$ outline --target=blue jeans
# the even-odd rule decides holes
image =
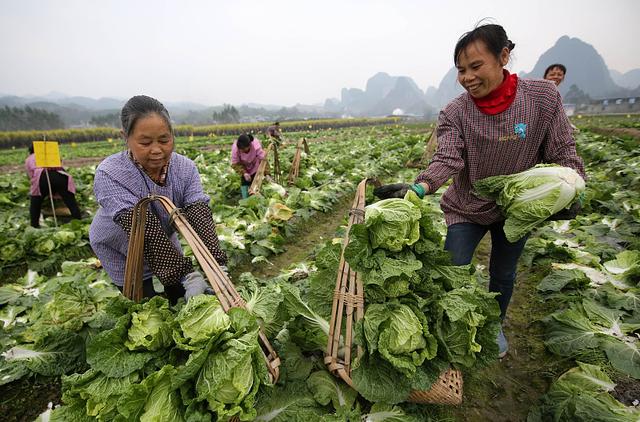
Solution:
[[[475,249],[488,230],[491,234],[492,244],[490,259],[490,276],[489,291],[500,293],[496,298],[499,304],[501,312],[501,318],[504,319],[512,295],[514,283],[516,276],[517,262],[524,248],[528,235],[514,243],[509,242],[506,238],[503,230],[504,220],[487,226],[471,223],[460,223],[449,226],[445,242],[445,248],[450,254],[454,265],[465,265],[471,262]]]

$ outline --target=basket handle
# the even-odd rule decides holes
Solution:
[[[359,320],[363,318],[364,310],[364,298],[362,280],[358,273],[352,270],[344,258],[344,251],[349,242],[349,232],[353,224],[361,223],[364,219],[365,193],[367,184],[381,185],[376,179],[363,179],[358,185],[350,213],[345,237],[343,241],[334,294],[327,347],[324,360],[331,372],[337,375],[350,385],[353,386],[350,375],[351,369],[351,350],[353,326]],[[346,315],[346,323],[344,341],[344,353],[341,357],[342,351],[340,345],[343,321]],[[362,348],[358,347],[357,356],[361,356],[363,352]]]
[[[249,189],[250,194],[255,194],[259,193],[263,182],[265,172],[268,167],[269,160],[269,156],[272,151],[277,155],[277,148],[274,143],[270,143],[265,152],[265,156],[263,160],[259,163],[258,169],[251,185]],[[276,170],[274,168],[274,173]],[[279,167],[277,170],[279,171]]]
[[[134,207],[131,232],[125,271],[125,281],[123,291],[125,296],[135,301],[142,299],[142,279],[144,240],[144,236],[146,221],[146,213],[150,202],[158,201],[169,214],[173,224],[191,248],[214,291],[220,300],[225,312],[232,307],[235,302],[233,297],[225,293],[220,279],[226,279],[233,292],[237,294],[232,284],[215,260],[207,248],[181,212],[168,197],[158,195],[149,195],[138,202]]]
[[[295,181],[299,175],[300,162],[301,162],[302,148],[308,156],[310,153],[309,147],[305,137],[303,137],[297,144],[296,149],[290,170],[288,178],[288,185],[292,185]]]

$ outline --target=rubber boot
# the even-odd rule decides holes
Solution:
[[[249,191],[248,193],[249,188],[250,187],[246,185],[242,185],[241,188],[241,193],[242,199],[245,199],[249,197]]]

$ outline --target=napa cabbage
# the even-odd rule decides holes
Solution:
[[[371,204],[365,208],[365,224],[368,229],[372,247],[375,248],[381,247],[390,251],[398,252],[406,245],[411,245],[417,242],[420,236],[420,230],[419,221],[421,217],[420,209],[409,201],[398,198],[390,198]]]
[[[515,242],[524,236],[548,218],[562,210],[571,206],[578,197],[585,189],[585,181],[576,171],[570,168],[553,165],[538,165],[531,169],[515,174],[494,176],[476,181],[473,185],[475,193],[480,196],[495,200],[506,219],[504,227],[505,235],[510,242]]]

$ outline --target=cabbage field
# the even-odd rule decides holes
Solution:
[[[640,420],[640,155],[638,151],[640,116],[576,118],[578,151],[584,160],[588,176],[581,214],[575,220],[550,222],[536,228],[527,242],[505,328],[511,351],[499,362],[494,341],[499,312],[486,291],[489,242],[483,239],[472,266],[452,267],[441,247],[446,229],[437,201],[444,189],[422,201],[414,197],[397,206],[412,225],[407,233],[380,238],[375,225],[384,223],[384,209],[368,212],[366,224],[354,226],[345,259],[365,277],[365,321],[355,327],[355,342],[367,352],[352,373],[357,392],[327,370],[323,361],[342,239],[356,184],[365,177],[376,177],[385,183],[413,180],[418,170],[406,165],[420,158],[433,127],[429,124],[312,130],[288,134],[292,141],[306,137],[311,153],[303,158],[298,179],[292,187],[265,182],[261,195],[240,200],[239,180],[228,164],[231,137],[178,137],[175,150],[195,160],[215,218],[222,247],[229,255],[231,276],[248,306],[225,314],[214,296],[202,296],[172,308],[161,296],[136,305],[120,295],[93,256],[88,243],[88,228],[97,206],[91,191],[96,162],[123,147],[115,140],[65,146],[63,156],[78,187],[77,198],[86,218],[56,226],[49,217],[39,230],[29,227],[28,181],[24,172],[3,172],[0,179],[0,412],[7,421],[49,420],[178,420],[347,421]],[[407,403],[410,390],[427,390],[447,366],[463,371],[465,401],[458,407]],[[262,328],[281,358],[280,380],[271,386],[256,338]],[[296,142],[282,148],[280,159],[283,172],[288,173]],[[367,203],[376,201],[368,189]]]

